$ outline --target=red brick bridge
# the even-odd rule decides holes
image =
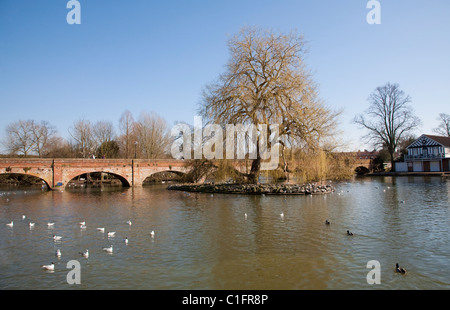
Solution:
[[[111,174],[120,180],[124,186],[141,186],[146,178],[158,172],[171,172],[179,174],[188,172],[185,166],[186,161],[180,160],[148,160],[136,159],[132,160],[126,159],[119,159],[115,160],[109,159],[34,159],[17,158],[13,159],[0,159],[0,174],[25,174],[34,176],[43,180],[51,189],[64,188],[73,179],[83,174],[97,172],[102,172]]]

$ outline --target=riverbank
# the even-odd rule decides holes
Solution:
[[[313,183],[300,185],[298,184],[218,184],[210,183],[208,184],[175,184],[167,187],[168,190],[172,190],[189,192],[210,193],[236,194],[271,195],[313,195],[330,193],[335,191],[334,187],[330,185],[320,185]]]

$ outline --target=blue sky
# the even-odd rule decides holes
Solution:
[[[438,113],[450,113],[450,1],[381,0],[381,25],[369,25],[366,21],[368,0],[323,0],[319,1],[305,0],[186,0],[182,1],[122,0],[81,0],[81,25],[69,25],[66,21],[68,0],[0,0],[0,140],[7,124],[22,119],[46,120],[55,126],[62,137],[68,138],[68,128],[76,121],[83,118],[93,121],[108,120],[117,125],[123,110],[128,109],[137,117],[141,111],[154,111],[166,119],[170,127],[176,121],[193,122],[203,87],[213,81],[223,70],[228,58],[227,40],[244,26],[259,26],[286,33],[295,28],[308,42],[309,53],[306,61],[320,87],[321,96],[330,107],[344,110],[340,120],[340,129],[351,150],[367,147],[360,139],[365,132],[350,122],[355,115],[368,109],[367,97],[375,88],[388,82],[399,83],[401,88],[412,97],[412,106],[424,124],[415,134],[430,133],[438,123]]]

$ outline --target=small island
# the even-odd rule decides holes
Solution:
[[[224,183],[220,184],[210,183],[204,184],[176,184],[168,186],[167,190],[172,190],[189,192],[206,193],[240,194],[267,195],[313,195],[330,193],[335,191],[334,187],[330,185],[321,185],[314,183],[302,184],[304,185],[296,184],[232,184]]]

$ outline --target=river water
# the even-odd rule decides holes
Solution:
[[[450,257],[449,234],[450,180],[439,177],[411,177],[380,177],[356,179],[352,182],[335,184],[337,192],[323,196],[258,196],[211,194],[192,194],[165,190],[167,185],[157,185],[141,188],[96,188],[48,192],[37,189],[0,189],[0,289],[190,289],[223,290],[372,289],[450,289]],[[69,285],[67,264],[71,259],[80,262],[80,285]],[[380,262],[379,274],[380,284],[368,285],[367,276],[372,269],[367,268],[367,263],[373,260]],[[397,262],[409,271],[406,275],[395,274],[395,266]],[[41,265],[55,263],[55,272],[42,270]],[[86,259],[78,253],[89,249],[90,256]],[[113,245],[112,255],[102,249]],[[108,238],[107,231],[116,231],[115,236]],[[61,241],[54,241],[52,235],[62,236]],[[58,259],[54,253],[59,248],[62,256]],[[83,221],[87,223],[83,230],[78,223]],[[105,227],[105,232],[96,231],[98,227]],[[352,231],[354,236],[347,236],[346,230]],[[47,222],[55,222],[54,226],[48,227]],[[30,221],[36,223],[32,229],[29,225]],[[14,227],[6,226],[13,220]],[[327,218],[331,225],[324,225]],[[122,240],[128,238],[128,245]]]

